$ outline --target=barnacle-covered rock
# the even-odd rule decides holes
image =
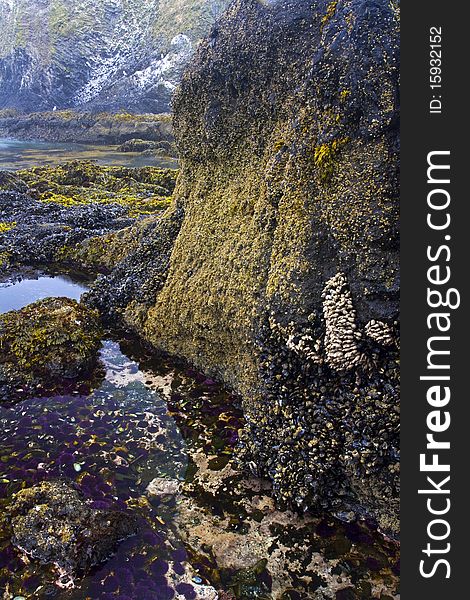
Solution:
[[[135,168],[102,166],[89,161],[73,161],[54,167],[38,167],[9,174],[0,171],[0,272],[4,273],[15,266],[36,264],[41,266],[56,263],[93,272],[107,271],[114,266],[136,247],[146,229],[144,224],[140,231],[140,221],[163,212],[170,206],[176,182],[177,171],[173,169],[161,169],[154,167]],[[126,229],[135,225],[131,230]]]
[[[13,533],[12,542],[22,552],[30,558],[43,564],[55,565],[61,577],[59,582],[62,586],[73,585],[73,577],[87,573],[93,567],[103,562],[111,556],[119,542],[136,533],[138,526],[138,519],[129,512],[110,510],[97,510],[90,507],[83,496],[73,487],[65,482],[54,481],[41,483],[34,487],[25,489],[17,493],[8,509]]]
[[[97,362],[102,334],[97,312],[73,300],[66,298],[49,298],[31,304],[20,310],[10,312],[0,315],[0,398],[8,399],[16,393],[19,387],[23,393],[27,390],[31,392],[49,389],[56,384],[60,384],[64,379],[73,380],[91,371]]]
[[[271,479],[278,497],[303,509],[351,510],[376,518],[384,530],[398,532],[398,344],[378,344],[374,320],[396,329],[399,305],[398,174],[398,92],[399,4],[393,0],[294,0],[235,0],[198,50],[174,99],[174,127],[182,166],[171,214],[178,217],[160,253],[163,220],[106,280],[101,279],[89,297],[104,313],[120,316],[158,347],[185,358],[203,370],[222,379],[242,395],[246,421],[239,456],[252,470]]]

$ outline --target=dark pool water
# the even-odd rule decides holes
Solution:
[[[124,153],[117,151],[116,146],[94,145],[66,143],[53,143],[38,141],[23,141],[11,139],[0,138],[0,169],[7,170],[15,170],[44,165],[56,165],[69,160],[95,160],[98,164],[134,167],[153,166],[164,168],[177,168],[178,161],[170,158],[150,156],[146,156],[141,153]]]

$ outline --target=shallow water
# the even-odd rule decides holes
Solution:
[[[94,145],[66,143],[53,143],[38,141],[23,141],[11,139],[0,138],[0,170],[13,170],[24,169],[36,166],[51,165],[56,165],[68,160],[96,160],[97,164],[133,167],[154,166],[162,168],[177,168],[178,160],[166,157],[145,156],[141,153],[124,153],[117,151],[116,146]]]
[[[39,300],[49,297],[67,297],[72,299],[79,300],[81,295],[86,291],[87,287],[83,284],[77,283],[71,278],[65,275],[47,276],[49,275],[38,275],[37,278],[25,279],[15,283],[0,283],[0,313],[7,312],[13,310],[18,310],[37,300]]]
[[[0,531],[0,593],[5,598],[76,600],[174,600],[214,598],[214,588],[233,594],[224,598],[297,600],[318,598],[316,591],[322,589],[325,599],[343,600],[373,598],[388,600],[395,597],[397,582],[397,545],[382,538],[370,523],[341,523],[330,517],[302,517],[275,509],[269,483],[238,471],[232,457],[244,419],[235,398],[214,380],[169,358],[160,358],[140,347],[133,339],[104,339],[102,351],[103,375],[93,391],[86,385],[67,394],[24,400],[12,406],[0,406],[0,513],[10,503],[13,493],[42,481],[59,479],[73,481],[95,508],[129,510],[138,514],[141,524],[140,532],[122,543],[114,556],[68,590],[56,586],[71,583],[68,578],[60,580],[54,568],[23,560],[12,544],[9,526]],[[0,302],[7,307],[33,301],[41,294],[80,296],[86,286],[63,277],[42,276],[0,288]],[[165,495],[151,495],[147,489],[151,482],[168,482],[180,491]]]

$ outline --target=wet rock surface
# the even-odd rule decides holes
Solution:
[[[49,298],[33,303],[18,311],[13,311],[0,315],[0,399],[7,401],[28,394],[43,394],[52,387],[59,385],[66,380],[73,380],[90,373],[97,364],[98,358],[98,351],[101,345],[102,332],[97,313],[73,300],[66,298]]]
[[[110,557],[115,550],[119,542],[136,533],[139,524],[136,516],[122,511],[102,510],[92,509],[81,494],[72,486],[63,482],[44,482],[37,486],[25,489],[15,495],[9,509],[14,545],[32,559],[46,565],[50,564],[56,567],[61,575],[61,584],[66,587],[68,582],[73,583],[74,576],[86,574],[91,567],[98,565]]]
[[[201,47],[186,73],[174,103],[174,125],[182,166],[173,214],[179,214],[179,224],[165,240],[165,261],[161,261],[159,228],[92,290],[88,300],[106,315],[119,316],[157,347],[185,358],[209,374],[217,376],[242,395],[246,421],[239,457],[254,473],[271,478],[277,497],[302,509],[351,511],[377,520],[383,530],[397,535],[399,486],[398,468],[398,309],[398,7],[394,2],[361,0],[317,2],[281,0],[271,3],[240,0],[233,3]]]
[[[177,170],[152,167],[137,169],[122,167],[103,167],[88,161],[74,161],[58,167],[39,167],[14,173],[0,172],[0,270],[4,273],[16,265],[67,263],[95,271],[121,259],[129,247],[120,242],[122,234],[115,244],[109,234],[135,224],[141,217],[158,214],[169,206],[175,185]],[[91,238],[99,238],[82,248],[81,243]]]

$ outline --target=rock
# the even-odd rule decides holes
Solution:
[[[219,377],[241,395],[247,421],[238,458],[256,473],[271,478],[277,497],[299,508],[354,512],[377,520],[381,528],[394,535],[398,530],[399,484],[398,464],[399,394],[398,340],[399,280],[399,157],[398,68],[399,28],[397,3],[386,0],[346,0],[339,2],[300,0],[235,0],[201,46],[186,72],[174,102],[174,127],[182,168],[171,211],[173,228],[166,217],[159,220],[151,234],[106,278],[98,281],[87,300],[110,318],[120,317],[158,348],[183,357],[210,376]]]
[[[121,152],[142,152],[150,150],[155,150],[158,146],[157,142],[133,138],[127,141],[116,149]]]
[[[228,0],[178,0],[162,2],[158,0],[134,0],[130,2],[118,2],[106,0],[82,0],[78,3],[70,0],[10,0],[0,3],[0,22],[2,26],[2,38],[0,42],[0,107],[17,108],[24,111],[85,107],[97,112],[105,110],[161,113],[169,111],[172,92],[179,83],[183,71],[201,37],[206,34]]]
[[[102,335],[97,312],[73,300],[65,298],[48,298],[29,305],[21,310],[0,314],[0,399],[10,399],[20,387],[23,391],[38,392],[62,384],[64,380],[73,380],[90,372],[97,364]]]
[[[25,489],[17,493],[8,509],[10,515],[13,534],[12,543],[31,559],[45,565],[54,565],[62,576],[62,580],[70,580],[77,576],[83,576],[93,567],[103,562],[111,556],[120,541],[136,533],[138,526],[137,518],[130,513],[120,511],[91,509],[82,495],[70,485],[64,482],[44,482],[34,487]]]
[[[156,147],[153,149],[145,150],[143,153],[144,156],[155,156],[177,158],[178,156],[176,146],[174,142],[173,142],[163,140],[156,143]]]
[[[176,148],[173,142],[167,140],[153,141],[137,139],[131,139],[118,147],[117,150],[121,152],[139,152],[146,156],[178,157],[177,156]]]
[[[162,478],[154,478],[148,485],[146,489],[147,495],[152,496],[175,496],[179,494],[181,490],[181,483],[177,480],[173,480]]]

